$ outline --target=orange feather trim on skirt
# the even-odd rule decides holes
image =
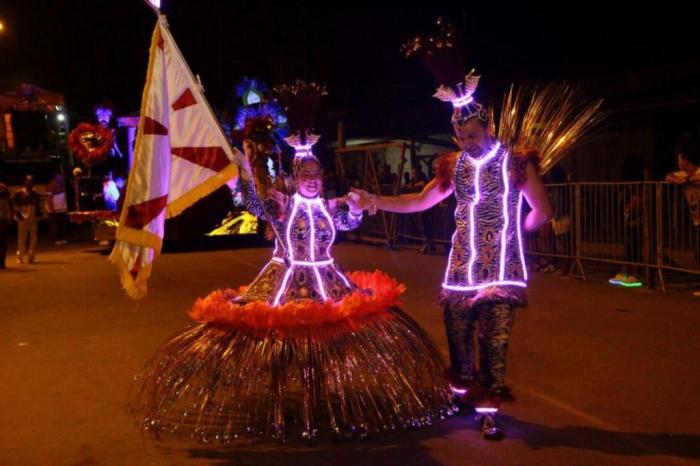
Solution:
[[[241,296],[246,287],[241,287],[238,291],[230,289],[214,291],[204,298],[197,299],[193,307],[187,314],[198,323],[208,323],[224,325],[238,328],[243,327],[258,329],[265,329],[304,326],[315,326],[345,319],[357,318],[368,315],[381,313],[400,304],[399,297],[405,290],[405,286],[383,272],[376,269],[374,272],[357,271],[348,273],[348,278],[359,288],[338,301],[328,300],[324,302],[308,300],[293,301],[274,306],[264,301],[255,301],[236,304],[235,299]]]

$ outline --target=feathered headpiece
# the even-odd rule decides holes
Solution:
[[[315,158],[312,149],[321,136],[313,133],[316,113],[319,106],[321,97],[327,95],[325,87],[312,82],[307,82],[298,79],[294,83],[275,87],[274,91],[286,113],[291,135],[283,139],[295,150],[293,165],[295,169],[304,158]]]
[[[440,85],[433,96],[443,101],[452,103],[454,110],[452,118],[453,122],[462,122],[474,117],[486,122],[488,118],[487,109],[475,100],[474,95],[480,79],[474,70],[467,72],[462,41],[454,26],[438,18],[437,23],[439,30],[436,36],[418,36],[410,40],[402,46],[402,50],[406,57],[416,57],[434,76]]]

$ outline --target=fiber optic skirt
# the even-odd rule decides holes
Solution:
[[[435,346],[419,325],[398,308],[398,299],[405,287],[383,273],[377,271],[347,274],[356,289],[339,301],[295,301],[276,306],[260,301],[241,303],[238,299],[246,290],[218,290],[196,302],[189,314],[197,323],[165,343],[136,378],[130,396],[130,408],[141,428],[159,438],[180,437],[206,442],[229,443],[246,436],[265,437],[285,441],[360,438],[376,433],[431,425],[454,412],[451,391],[444,377],[445,366]]]

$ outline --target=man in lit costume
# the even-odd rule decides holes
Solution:
[[[417,36],[403,47],[407,56],[417,56],[441,83],[434,96],[453,105],[452,123],[455,141],[461,151],[444,155],[438,160],[437,175],[421,192],[392,196],[376,196],[361,192],[362,204],[372,212],[378,209],[402,213],[425,211],[454,193],[458,203],[454,213],[456,228],[451,240],[452,246],[442,284],[441,304],[443,309],[451,362],[449,376],[453,390],[464,406],[474,406],[485,439],[495,440],[502,438],[504,433],[495,420],[501,402],[513,399],[511,392],[505,383],[506,351],[516,308],[526,306],[525,290],[528,277],[523,248],[523,230],[534,231],[550,219],[553,213],[539,174],[555,164],[579,134],[589,126],[600,103],[574,110],[572,90],[564,86],[550,86],[526,96],[527,90],[510,90],[502,105],[498,133],[494,127],[492,114],[473,97],[481,78],[472,71],[467,74],[460,42],[453,27],[438,20],[440,34],[436,37]],[[531,209],[523,219],[522,212],[525,200]],[[521,108],[523,100],[528,100],[528,109]]]

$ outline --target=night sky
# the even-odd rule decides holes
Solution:
[[[506,2],[476,2],[481,5],[469,10],[475,2],[424,2],[420,3],[326,2],[321,8],[305,2],[194,0],[163,0],[163,12],[167,15],[173,35],[194,72],[200,75],[213,106],[234,106],[234,85],[243,76],[256,76],[274,85],[300,77],[325,83],[330,94],[323,106],[324,116],[402,113],[403,109],[439,108],[430,98],[436,83],[418,63],[404,59],[398,50],[403,41],[420,32],[431,30],[436,16],[444,15],[466,32],[468,61],[484,76],[480,92],[485,95],[498,95],[511,81],[545,82],[556,78],[588,84],[668,66],[680,75],[683,69],[697,67],[698,32],[695,14],[668,7],[663,11],[649,11],[639,2],[617,11],[563,1],[559,8],[542,10],[510,7]],[[0,5],[0,18],[6,25],[0,40],[0,90],[10,90],[23,81],[65,94],[73,124],[89,118],[92,105],[103,98],[113,101],[119,114],[138,112],[147,61],[148,45],[156,17],[140,0],[99,1],[69,0],[4,0]]]

